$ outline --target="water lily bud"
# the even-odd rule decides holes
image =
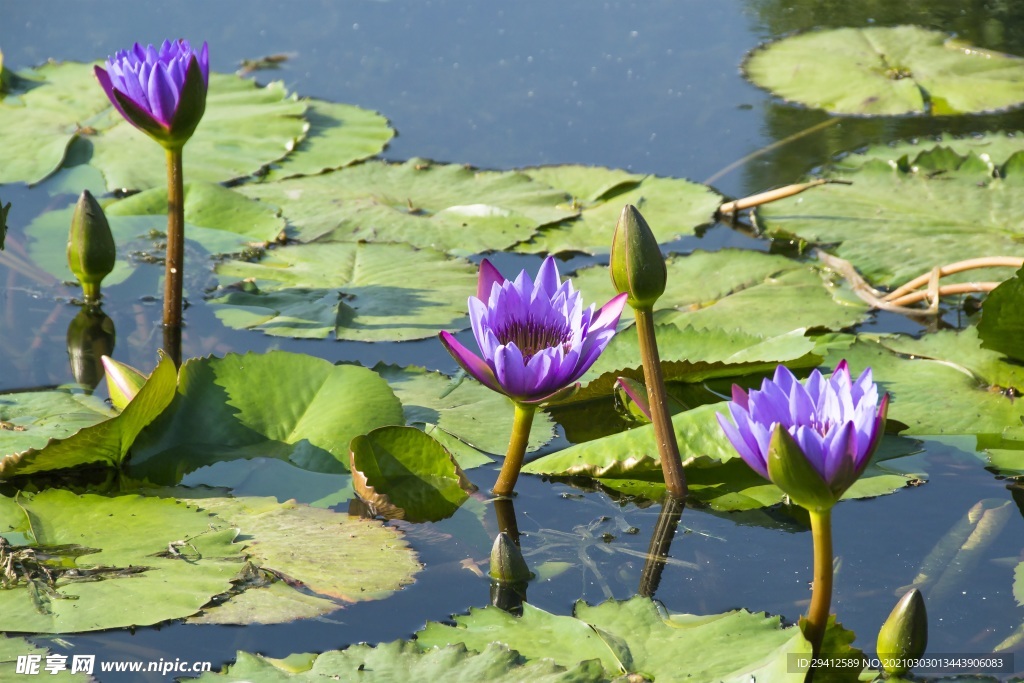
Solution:
[[[67,249],[69,267],[81,284],[87,301],[97,301],[100,297],[100,284],[103,278],[112,271],[116,258],[116,247],[106,218],[102,208],[89,191],[83,191],[73,213]]]
[[[614,230],[610,259],[610,271],[612,280],[617,292],[628,294],[627,303],[634,308],[650,308],[665,291],[667,276],[665,261],[657,240],[644,218],[633,205],[625,205]]]
[[[101,359],[106,375],[108,390],[112,404],[119,410],[123,410],[138,393],[147,380],[147,377],[131,366],[115,361],[105,354]]]
[[[900,676],[910,671],[905,662],[923,656],[927,645],[927,615],[924,601],[919,589],[912,589],[900,599],[880,629],[876,644],[878,655],[886,672],[891,675]]]
[[[95,389],[105,373],[100,358],[113,352],[116,336],[113,320],[97,306],[85,305],[69,324],[66,337],[67,347],[72,374],[77,382],[90,390]]]
[[[491,550],[489,575],[495,580],[508,583],[523,582],[530,580],[531,574],[520,549],[505,532],[500,532],[495,540]]]
[[[768,448],[767,467],[770,480],[792,499],[797,504],[809,510],[826,510],[831,508],[838,499],[815,468],[810,463],[800,446],[782,425],[778,425],[773,432]]]

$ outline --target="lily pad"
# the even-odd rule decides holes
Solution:
[[[369,161],[326,174],[243,186],[239,191],[280,208],[301,242],[391,242],[431,248],[460,255],[503,249],[531,237],[540,226],[560,221],[578,212],[566,204],[566,195],[517,172],[480,171],[461,165],[441,165],[422,159],[412,159],[402,164]]]
[[[744,64],[745,73],[754,83],[784,99],[838,114],[869,115],[927,114],[949,115],[1003,110],[1024,103],[1024,61],[1017,57],[985,50],[952,38],[946,33],[915,26],[843,28],[810,32],[783,39],[753,51]]]
[[[982,348],[995,350],[1017,361],[1024,361],[1024,346],[1020,343],[1024,336],[1024,269],[1021,269],[1014,278],[1007,280],[990,292],[985,301],[982,317],[978,324],[977,329]]]
[[[943,331],[927,335],[919,340],[904,336],[863,337],[847,349],[831,352],[825,359],[825,364],[832,367],[845,357],[853,368],[872,367],[875,381],[892,396],[888,417],[907,426],[901,433],[909,435],[999,434],[1009,427],[1019,426],[1024,416],[1024,403],[1015,398],[1024,390],[1024,367],[1005,362],[999,353],[981,348],[976,329],[972,327],[959,332]]]
[[[470,650],[483,651],[494,641],[520,652],[528,661],[549,659],[565,667],[591,659],[599,659],[608,677],[641,672],[648,680],[783,680],[794,673],[789,663],[790,655],[808,654],[812,649],[797,627],[781,628],[780,618],[740,611],[704,616],[680,614],[663,615],[650,599],[637,597],[624,601],[609,601],[593,607],[581,602],[576,603],[573,616],[556,616],[528,604],[523,604],[523,614],[520,618],[493,607],[471,610],[468,615],[455,617],[455,627],[433,622],[418,633],[416,643],[425,649],[463,642]]]
[[[324,360],[306,355],[275,351],[265,354],[230,354],[221,359],[211,357],[188,360],[180,370],[177,394],[169,407],[138,439],[132,451],[132,472],[176,483],[184,473],[217,461],[260,456],[282,458],[306,469],[336,473],[347,471],[349,442],[354,437],[382,425],[403,423],[402,407],[385,381],[368,369],[349,365],[336,366]]]
[[[330,651],[317,655],[292,655],[282,661],[240,651],[235,663],[220,673],[206,673],[197,679],[197,683],[216,683],[220,681],[259,681],[263,683],[278,683],[327,680],[366,683],[390,683],[394,681],[446,681],[450,683],[517,683],[523,681],[534,683],[576,683],[605,681],[600,663],[591,660],[566,668],[547,660],[524,661],[519,654],[499,645],[489,645],[479,653],[468,651],[465,645],[455,644],[423,652],[413,643],[397,641],[375,646],[355,645],[341,651]]]
[[[516,251],[523,253],[548,253],[579,252],[604,255],[609,252],[615,226],[624,205],[633,204],[641,211],[660,243],[670,242],[683,236],[694,234],[697,228],[712,222],[722,197],[708,187],[687,180],[632,174],[620,170],[574,165],[531,168],[523,170],[533,179],[568,192],[573,196],[573,207],[581,211],[579,216],[542,229],[534,238],[517,246]]]
[[[186,241],[197,242],[210,255],[236,254],[254,246],[260,247],[277,238],[284,231],[285,223],[273,210],[245,197],[233,190],[207,183],[190,183],[185,185],[184,208]],[[103,280],[106,287],[121,283],[134,272],[139,260],[129,257],[134,252],[156,251],[157,258],[163,258],[163,249],[154,247],[154,241],[165,241],[167,222],[167,195],[165,187],[139,193],[122,200],[107,203],[104,211],[118,247],[118,258],[113,271]],[[24,230],[30,238],[29,250],[34,262],[60,280],[73,280],[64,251],[52,248],[54,244],[66,242],[74,206],[47,212],[35,218]]]
[[[745,464],[725,437],[715,415],[728,413],[725,402],[700,406],[674,415],[672,420],[691,496],[718,511],[749,510],[774,505],[785,501],[784,493]],[[624,432],[578,444],[528,463],[521,469],[524,473],[563,477],[583,476],[597,479],[602,485],[620,492],[657,500],[664,491],[664,482],[653,426],[645,425]],[[921,472],[904,472],[890,463],[880,466],[880,462],[910,454],[918,450],[917,442],[888,436],[864,473],[844,495],[844,499],[872,497],[891,493],[925,477]]]
[[[416,428],[401,426],[386,426],[356,437],[352,440],[350,448],[350,466],[355,490],[361,499],[377,514],[389,519],[402,519],[415,523],[428,521],[435,522],[452,516],[476,488],[468,480],[452,456],[440,443]]]
[[[53,488],[36,494],[21,494],[16,498],[0,498],[0,534],[10,542],[16,552],[29,548],[38,556],[57,556],[51,564],[52,582],[47,582],[41,572],[22,575],[17,585],[0,593],[0,628],[5,632],[68,633],[153,624],[194,614],[215,595],[227,592],[242,566],[241,544],[233,544],[236,529],[211,530],[210,516],[175,500],[126,495],[111,498],[95,495],[80,495]]]
[[[67,415],[68,397],[61,392],[22,395],[13,394],[0,398],[0,410],[4,420],[23,431],[14,431],[18,438],[0,438],[5,455],[0,461],[0,477],[7,478],[18,475],[69,468],[84,465],[102,465],[120,467],[139,432],[161,414],[175,396],[176,374],[173,362],[163,355],[148,380],[136,396],[120,414],[97,412],[100,420],[93,423],[91,414]],[[82,425],[77,431],[67,432],[67,426]],[[10,450],[23,447],[27,443],[38,444],[23,450]]]
[[[916,151],[908,146],[870,148],[864,155],[849,155],[823,177],[853,184],[825,184],[810,192],[758,208],[756,224],[772,236],[797,238],[823,246],[852,263],[872,283],[894,287],[944,264],[976,257],[1022,255],[1021,241],[1024,236],[1019,217],[1024,209],[1021,187],[1024,182],[1023,155],[996,156],[1012,149],[1011,138],[996,136],[987,150],[961,155],[940,145]],[[986,280],[1003,280],[1013,275],[1012,268],[984,270]],[[943,283],[980,279],[978,270],[943,278]],[[984,138],[973,141],[983,146]]]
[[[269,335],[305,338],[325,338],[333,332],[337,339],[364,341],[401,341],[435,336],[441,329],[457,330],[468,326],[467,298],[476,291],[477,269],[468,262],[452,259],[437,251],[400,245],[349,243],[327,243],[286,246],[269,251],[259,263],[228,261],[218,265],[217,274],[225,281],[243,278],[250,280],[211,301],[211,307],[225,324],[234,328],[260,330]]]
[[[387,380],[402,403],[408,425],[434,425],[442,431],[485,453],[503,454],[508,446],[514,414],[514,405],[510,399],[468,378],[454,380],[440,373],[413,366],[405,367],[379,364],[372,369]],[[528,452],[538,449],[554,437],[554,426],[550,416],[543,410],[535,415],[528,444]],[[462,468],[467,469],[492,462],[490,458],[478,454],[473,460],[468,460],[453,452]],[[442,445],[449,446],[449,440],[442,440]],[[429,431],[436,439],[440,435]]]
[[[815,267],[780,256],[745,250],[725,249],[717,252],[696,251],[686,256],[674,256],[667,259],[668,281],[665,293],[655,304],[655,321],[659,324],[672,324],[682,328],[689,326],[696,330],[715,329],[740,332],[761,337],[774,337],[804,328],[839,329],[857,324],[867,318],[867,306],[859,300],[838,298],[826,274]],[[616,295],[605,265],[580,270],[574,281],[576,288],[581,291],[585,302],[596,301],[602,303]],[[633,318],[632,310],[626,307],[621,318],[627,322]]]
[[[383,599],[410,582],[421,567],[414,553],[396,530],[374,521],[289,502],[279,503],[273,498],[203,498],[195,504],[244,531],[244,549],[251,563],[279,579],[267,586],[249,588],[189,621],[197,623],[240,624],[255,623],[279,623],[328,613],[350,603]]]
[[[46,669],[50,653],[47,649],[38,647],[27,639],[0,635],[0,677],[14,680],[28,672],[18,671],[18,662],[20,657],[37,657],[38,669],[38,675],[45,675],[47,680],[56,681],[60,683],[87,683],[94,680],[86,671],[86,661],[75,661],[82,655],[74,655],[70,657],[63,655],[57,655],[53,662],[63,665],[61,669],[51,672]]]
[[[4,167],[0,172],[0,182],[39,182],[62,166],[69,143],[80,137],[92,144],[90,164],[100,169],[106,179],[108,189],[143,189],[166,186],[164,150],[118,115],[96,81],[91,64],[51,62],[17,74],[0,103],[0,145],[6,150]],[[192,181],[221,182],[250,175],[268,164],[284,157],[305,134],[304,104],[289,96],[280,82],[261,87],[251,81],[229,75],[211,74],[205,115],[184,151],[185,177]]]
[[[347,104],[338,104],[315,99],[305,99],[301,101],[308,105],[305,116],[309,126],[306,136],[286,158],[274,164],[264,177],[265,182],[301,175],[309,175],[339,168],[376,155],[382,151],[395,134],[385,117],[378,113]]]

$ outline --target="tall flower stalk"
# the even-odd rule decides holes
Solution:
[[[481,262],[476,296],[469,297],[468,304],[472,329],[481,355],[476,355],[447,332],[440,332],[440,340],[463,369],[486,386],[509,397],[515,405],[514,421],[507,454],[493,492],[501,496],[511,495],[524,460],[533,419],[538,406],[568,396],[579,386],[576,382],[593,364],[612,338],[625,301],[625,294],[615,297],[600,309],[583,308],[582,299],[569,280],[562,282],[553,257],[544,260],[534,280],[523,270],[514,281],[506,279],[486,258]]]
[[[634,312],[647,394],[649,416],[653,424],[666,488],[670,495],[678,500],[684,500],[687,494],[687,487],[680,454],[672,423],[654,327],[653,306],[664,292],[667,281],[667,271],[664,258],[656,238],[640,212],[633,205],[626,205],[621,213],[614,232],[610,258],[610,274],[617,291],[627,296],[627,302]]]
[[[814,577],[811,602],[803,631],[817,655],[820,651],[830,610],[833,581],[833,549],[831,525],[831,509],[865,469],[883,434],[889,398],[887,394],[880,398],[869,367],[854,382],[844,359],[827,380],[815,369],[803,386],[785,366],[778,366],[772,380],[764,380],[760,390],[745,391],[734,385],[728,407],[732,421],[719,413],[718,420],[727,437],[745,462],[760,475],[773,482],[794,502],[807,510],[810,517],[814,551]]]
[[[163,321],[165,332],[165,347],[177,366],[181,361],[180,345],[184,259],[183,164],[182,149],[197,127],[205,110],[209,76],[208,46],[204,43],[199,51],[194,51],[187,40],[164,41],[159,49],[151,45],[144,48],[137,42],[132,49],[120,51],[106,61],[107,69],[95,66],[95,75],[111,102],[124,118],[156,141],[165,149],[168,181],[168,220]]]

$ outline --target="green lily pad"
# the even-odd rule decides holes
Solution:
[[[0,461],[0,477],[7,478],[12,476],[96,464],[120,467],[139,432],[161,414],[174,397],[176,374],[173,362],[163,355],[148,380],[136,396],[119,415],[103,412],[68,415],[62,411],[68,407],[68,396],[60,392],[21,395],[13,394],[0,398],[2,419],[23,430],[13,432],[18,438],[6,440],[7,430],[0,439],[0,444],[6,454]],[[77,431],[67,432],[67,426],[81,425]],[[9,450],[22,447],[28,443],[37,444],[23,450]],[[92,415],[98,416],[100,421],[92,422]],[[52,428],[59,424],[57,432]]]
[[[271,181],[301,175],[309,175],[339,168],[376,155],[384,149],[395,133],[384,116],[378,113],[347,104],[338,104],[315,99],[305,99],[301,101],[309,106],[304,116],[310,125],[306,136],[286,158],[274,164],[262,180]]]
[[[775,505],[786,500],[783,492],[746,465],[726,438],[716,418],[716,413],[728,414],[725,402],[696,407],[673,416],[672,421],[691,496],[718,511],[748,510]],[[648,424],[609,436],[578,444],[535,460],[524,466],[521,472],[548,476],[571,477],[585,476],[596,479],[604,486],[628,494],[658,500],[664,491],[664,481],[653,426]],[[905,472],[888,462],[883,466],[880,462],[910,454],[919,449],[917,443],[907,439],[886,437],[864,474],[844,494],[843,499],[867,498],[891,493],[926,477],[921,471]]]
[[[138,439],[132,450],[131,470],[137,474],[177,483],[182,474],[217,461],[261,456],[284,459],[306,469],[336,473],[347,471],[349,442],[354,437],[382,425],[403,423],[402,406],[384,380],[368,369],[349,365],[336,366],[324,360],[306,355],[275,351],[265,354],[230,354],[221,359],[211,357],[188,360],[180,370],[177,394],[169,407]]]
[[[476,488],[468,480],[452,456],[440,443],[416,428],[403,426],[385,426],[354,438],[350,447],[350,467],[356,492],[376,513],[390,519],[402,519],[415,523],[427,521],[435,522],[452,516]]]
[[[211,73],[205,113],[196,131],[183,150],[184,177],[191,182],[201,181],[215,183],[246,177],[256,173],[269,164],[286,157],[305,136],[308,126],[304,118],[307,105],[289,94],[281,81],[261,86],[252,81],[232,75]],[[109,190],[167,187],[165,151],[142,133],[113,113],[115,125],[90,139],[94,150],[90,164],[103,171]]]
[[[390,683],[394,681],[446,681],[450,683],[518,683],[524,681],[535,683],[600,683],[605,680],[600,663],[591,660],[566,668],[546,660],[524,662],[520,654],[498,645],[489,645],[479,653],[468,651],[465,645],[455,644],[423,652],[413,643],[397,641],[375,646],[355,645],[341,651],[330,651],[317,655],[293,655],[281,661],[239,651],[235,663],[220,673],[206,673],[197,679],[197,683],[216,683],[220,681],[259,681],[263,683],[280,683],[324,680],[367,683]]]
[[[995,156],[1024,148],[1019,139],[993,135],[990,147],[983,147],[988,137],[975,140],[979,151],[966,149],[966,157],[941,145],[917,150],[907,145],[871,148],[863,155],[849,155],[823,176],[829,179],[847,181],[853,184],[826,184],[804,194],[758,208],[756,223],[771,236],[794,237],[828,247],[833,253],[851,262],[868,280],[878,285],[897,286],[930,271],[933,267],[977,257],[1020,255],[1023,231],[1019,220],[1024,204],[1020,188],[1024,182],[1023,155]],[[1013,276],[1012,268],[964,272],[942,279],[943,283],[983,279],[999,281]]]
[[[75,661],[80,655],[74,655],[70,657],[59,655],[58,661],[64,665],[62,669],[51,672],[46,669],[50,653],[47,649],[38,647],[27,639],[0,635],[0,678],[15,680],[27,672],[18,671],[18,661],[20,657],[37,657],[38,675],[45,675],[47,680],[56,681],[60,683],[87,683],[94,680],[86,671],[86,661]],[[95,669],[95,659],[91,666]]]
[[[780,628],[780,618],[740,611],[704,616],[677,614],[664,616],[650,599],[636,597],[625,601],[609,601],[593,607],[581,602],[576,603],[573,616],[557,616],[527,604],[523,604],[523,614],[520,618],[493,607],[471,610],[468,615],[455,617],[455,627],[433,622],[417,633],[416,644],[425,649],[463,642],[470,650],[483,651],[490,643],[497,642],[517,651],[529,661],[547,658],[565,667],[591,659],[600,660],[608,677],[641,672],[648,680],[784,680],[793,673],[789,661],[790,655],[806,655],[812,649],[797,627]]]
[[[810,32],[783,39],[753,51],[744,64],[745,73],[754,83],[784,99],[839,114],[868,115],[927,114],[947,115],[1005,110],[1024,102],[1024,59],[978,48],[952,38],[946,33],[915,26],[887,27],[843,28]]]
[[[537,235],[527,242],[517,245],[516,251],[523,253],[546,253],[581,252],[593,254],[609,252],[615,226],[624,205],[633,204],[642,212],[660,243],[670,242],[686,235],[692,235],[698,227],[711,223],[723,198],[707,186],[681,179],[646,176],[606,168],[568,165],[531,168],[523,171],[533,179],[568,192],[573,196],[573,206],[581,210],[579,216],[542,229]]]
[[[875,381],[892,396],[888,417],[907,426],[901,433],[908,435],[998,434],[1010,427],[1019,426],[1024,415],[1024,402],[1015,399],[1024,389],[1024,368],[1005,362],[1000,354],[981,348],[976,329],[972,327],[959,332],[943,331],[927,335],[919,340],[904,336],[863,337],[845,350],[833,351],[825,358],[825,364],[832,367],[844,358],[855,368],[872,367]]]
[[[209,183],[190,183],[185,185],[184,203],[185,235],[187,241],[196,242],[211,255],[238,253],[253,246],[262,246],[278,237],[285,228],[284,220],[273,210],[241,195],[233,190]],[[163,250],[159,243],[165,240],[167,225],[167,195],[165,187],[139,193],[122,200],[107,203],[104,209],[118,248],[118,258],[113,271],[103,280],[106,287],[121,283],[134,272],[139,260],[129,257],[134,252],[155,252],[156,258],[163,258]],[[74,206],[46,212],[35,218],[24,230],[30,238],[29,252],[34,262],[60,280],[73,280],[64,250],[53,248],[54,243],[66,243]]]
[[[667,259],[668,278],[666,291],[654,306],[656,323],[676,325],[681,328],[733,330],[760,337],[775,337],[803,328],[839,329],[857,324],[867,318],[867,306],[859,300],[848,297],[840,300],[826,274],[814,267],[784,257],[745,250],[726,249],[716,252],[697,251],[685,256],[674,256]],[[596,301],[602,303],[616,295],[605,265],[582,269],[574,279],[575,287],[582,292],[585,302]],[[626,306],[621,320],[632,320],[632,310]]]
[[[119,116],[96,81],[91,64],[51,62],[17,74],[0,103],[0,144],[5,150],[4,168],[0,170],[0,182],[39,182],[62,166],[69,143],[79,138],[89,141],[92,151],[89,163],[102,171],[109,189],[143,189],[166,186],[166,164],[162,148]],[[250,175],[268,164],[284,157],[305,134],[304,104],[289,96],[280,82],[263,87],[231,75],[211,74],[205,116],[184,151],[185,177],[192,181],[221,182]]]
[[[413,366],[401,367],[379,364],[372,369],[386,379],[401,401],[408,425],[434,425],[440,430],[485,453],[502,454],[507,450],[514,414],[514,405],[510,399],[467,377],[458,380],[458,385],[453,387],[452,379],[440,373]],[[554,437],[554,425],[547,412],[539,411],[534,418],[528,445],[528,452],[538,449]],[[460,466],[465,469],[491,463],[491,459],[479,454],[471,460],[464,459],[458,452],[453,452]],[[440,434],[427,430],[445,446],[449,448],[450,440],[440,440]]]
[[[326,174],[243,186],[239,191],[280,208],[301,242],[393,242],[434,249],[460,255],[503,249],[531,237],[540,226],[559,221],[578,213],[566,204],[567,196],[518,172],[481,171],[461,165],[441,165],[422,159],[412,159],[402,164],[369,161]]]
[[[260,262],[226,261],[216,268],[223,281],[244,278],[254,280],[228,289],[228,293],[213,300],[210,307],[227,326],[242,329],[258,329],[269,335],[305,338],[325,338],[333,332],[337,339],[364,341],[401,341],[435,336],[441,329],[458,330],[468,326],[467,298],[476,292],[477,269],[468,262],[453,259],[433,250],[398,245],[345,243],[284,246],[268,252]]]
[[[194,503],[244,531],[244,549],[251,563],[281,579],[267,586],[249,588],[189,621],[196,623],[241,624],[254,623],[277,623],[326,614],[350,603],[383,599],[410,582],[421,567],[414,553],[396,530],[374,521],[289,502],[279,503],[273,498],[202,498]]]
[[[982,317],[978,324],[977,329],[982,348],[994,350],[1018,361],[1024,361],[1024,347],[1020,344],[1024,336],[1024,267],[1014,277],[1002,283],[988,295],[985,301]]]
[[[16,498],[0,498],[0,533],[18,550],[25,546],[34,550],[37,558],[46,555],[57,557],[50,565],[78,572],[54,571],[55,579],[49,586],[39,573],[23,577],[14,588],[0,591],[0,628],[5,632],[68,633],[153,624],[194,614],[214,596],[227,592],[242,566],[241,544],[233,544],[236,529],[211,529],[210,516],[175,500],[126,495],[111,498],[95,495],[80,495],[53,488],[36,494],[21,494]]]

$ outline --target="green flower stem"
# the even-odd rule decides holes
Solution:
[[[163,323],[165,331],[165,350],[178,367],[181,363],[180,339],[182,320],[182,304],[184,257],[184,205],[182,147],[166,148],[168,188],[168,221],[166,254]]]
[[[833,582],[833,558],[831,516],[831,508],[821,510],[809,510],[814,550],[814,575],[811,601],[804,629],[804,635],[811,642],[814,655],[819,655],[829,616]]]
[[[652,307],[636,307],[634,310],[649,405],[666,486],[670,496],[683,501],[687,494],[687,486],[677,443],[669,412],[665,387],[654,328]]]
[[[512,432],[504,463],[498,477],[493,493],[499,496],[510,496],[513,492],[525,455],[532,423],[536,409],[536,405],[515,402],[515,411]]]

